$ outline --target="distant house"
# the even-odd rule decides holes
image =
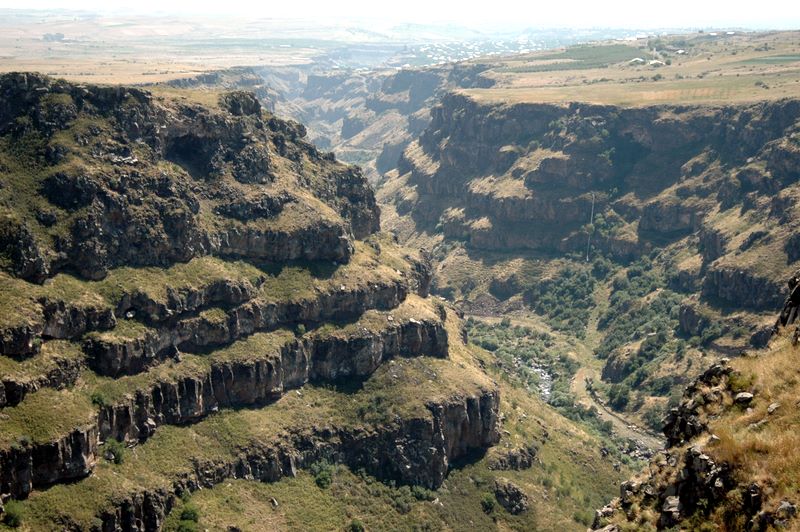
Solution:
[[[628,63],[632,65],[644,64],[645,62],[646,61],[642,58],[638,57],[635,58],[630,60]]]
[[[684,49],[680,49],[676,51],[676,54],[681,55],[683,55],[687,53]]]
[[[666,63],[664,61],[658,60],[650,60],[648,64],[651,66],[658,67],[665,66]]]

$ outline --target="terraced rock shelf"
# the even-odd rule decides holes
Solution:
[[[357,168],[338,163],[303,140],[303,127],[268,115],[249,92],[224,93],[211,107],[159,96],[134,88],[80,86],[28,73],[0,76],[0,309],[0,499],[24,501],[29,526],[39,529],[158,530],[181,495],[234,478],[274,481],[322,460],[362,469],[379,478],[429,488],[440,486],[453,462],[484,451],[499,440],[499,395],[496,386],[481,370],[452,358],[452,348],[465,349],[460,319],[440,301],[429,299],[430,266],[423,255],[399,247],[390,236],[377,233],[380,216],[371,190]]]

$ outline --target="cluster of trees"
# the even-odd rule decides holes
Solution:
[[[570,333],[579,338],[584,338],[589,315],[594,305],[593,295],[595,288],[596,281],[589,267],[575,264],[569,264],[560,270],[554,277],[539,282],[526,291],[526,299],[537,313],[544,315],[553,328]]]

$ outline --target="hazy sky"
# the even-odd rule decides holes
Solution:
[[[217,15],[222,14],[283,18],[307,18],[311,16],[322,19],[343,18],[376,19],[389,23],[410,22],[448,22],[476,27],[504,25],[542,27],[625,27],[648,28],[683,27],[730,27],[800,29],[800,2],[788,0],[661,0],[649,2],[640,0],[527,0],[394,0],[259,0],[72,0],[68,1],[38,0],[14,1],[0,0],[0,8],[61,8],[144,13],[165,12],[189,14]]]

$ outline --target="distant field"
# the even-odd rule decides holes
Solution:
[[[546,102],[550,103],[583,101],[593,103],[633,106],[666,103],[714,103],[755,101],[769,99],[800,97],[800,69],[793,76],[779,77],[750,76],[735,78],[726,77],[707,79],[653,81],[546,87],[516,87],[495,89],[467,90],[463,92],[480,101],[506,101],[510,103],[529,102]],[[769,88],[754,85],[759,81],[764,82]]]
[[[746,60],[741,62],[743,64],[779,64],[795,62],[800,62],[800,54],[794,54],[792,55],[778,55],[772,56],[758,57]]]
[[[485,75],[497,81],[492,88],[464,90],[476,100],[498,102],[567,102],[580,101],[633,106],[666,103],[716,103],[800,97],[800,32],[777,32],[769,33],[699,33],[587,44],[520,55],[486,56],[472,61],[493,66]],[[295,33],[290,27],[282,34],[272,34],[263,21],[154,19],[145,25],[139,20],[74,19],[55,16],[50,19],[0,20],[0,71],[31,70],[82,82],[138,84],[190,77],[204,72],[240,66],[278,66],[307,64],[337,57],[337,42],[314,34]]]
[[[641,39],[633,42],[578,46],[557,51],[549,51],[505,60],[489,74],[496,80],[495,86],[487,89],[471,89],[462,91],[479,101],[504,102],[538,102],[561,103],[578,101],[632,106],[668,103],[711,104],[786,98],[800,98],[800,32],[723,35],[700,34]]]
[[[581,70],[602,67],[612,64],[630,60],[638,56],[638,49],[632,46],[619,44],[601,46],[585,45],[577,46],[555,53],[547,53],[537,57],[536,61],[518,66],[510,66],[500,71],[524,73],[522,72],[540,72],[566,70]]]
[[[17,71],[37,71],[53,76],[94,83],[149,83],[194,76],[203,72],[239,66],[268,66],[308,64],[317,56],[339,44],[328,39],[305,37],[289,38],[272,36],[268,30],[255,31],[247,26],[252,21],[227,18],[223,20],[154,18],[148,25],[137,19],[72,18],[51,14],[41,19],[0,18],[0,72]]]

